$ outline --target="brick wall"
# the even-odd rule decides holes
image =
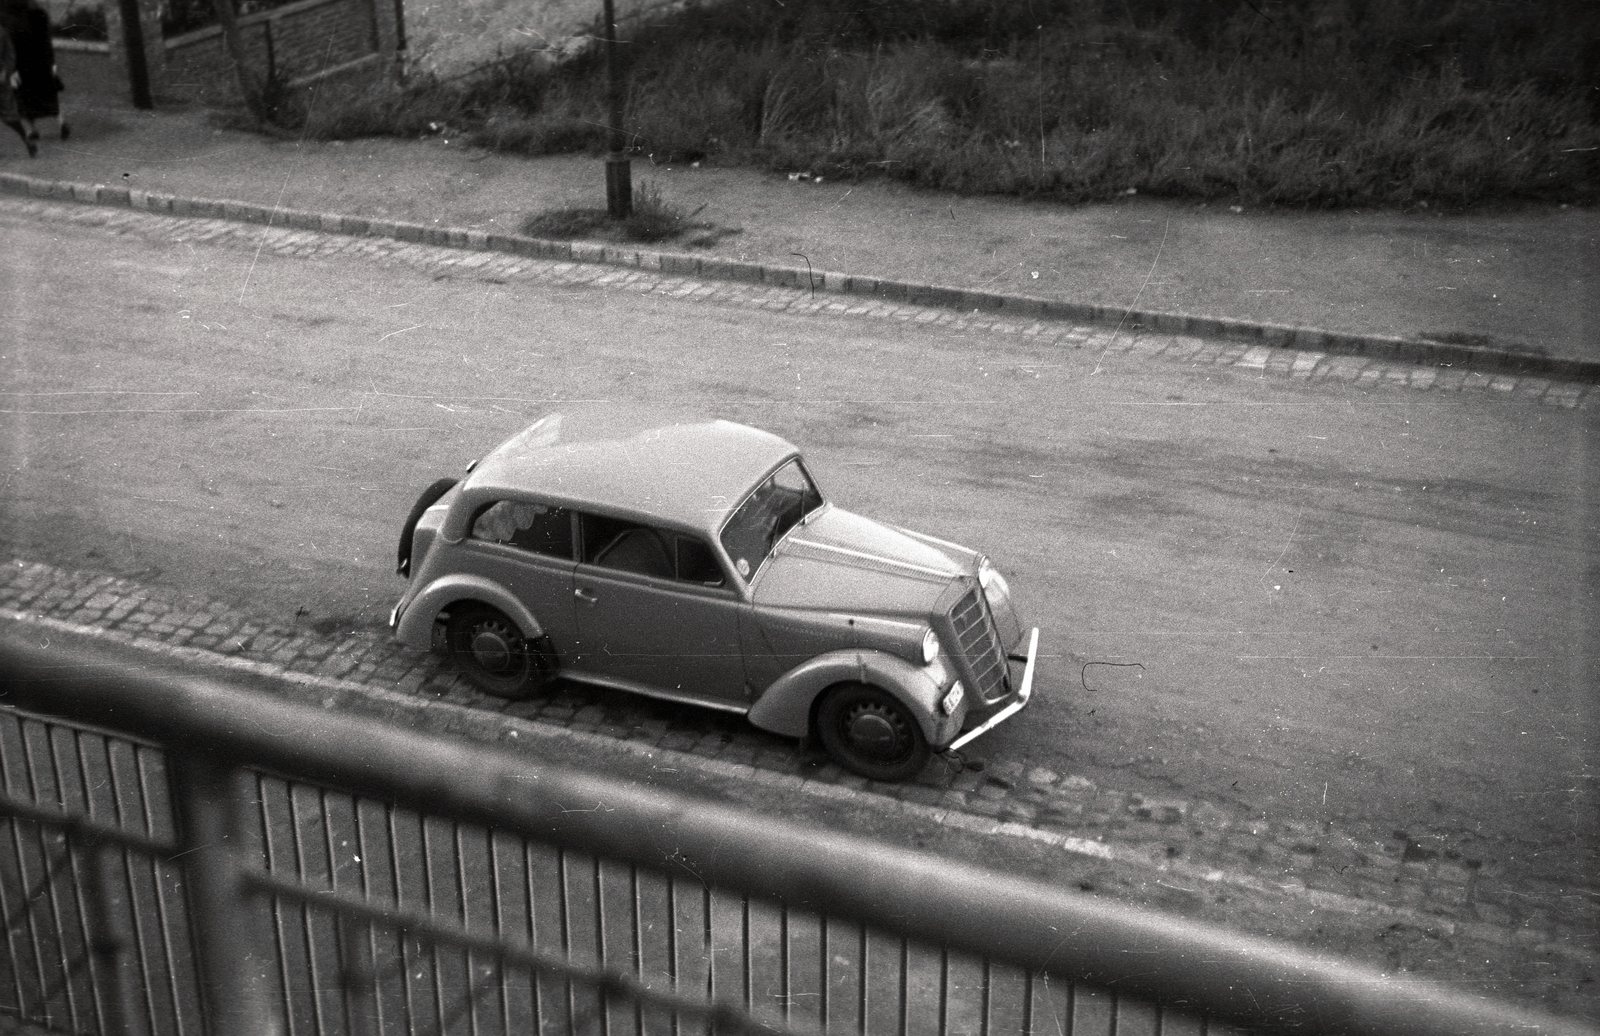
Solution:
[[[270,66],[292,85],[302,85],[325,77],[376,72],[393,67],[398,54],[400,16],[396,0],[302,0],[278,8],[239,17],[240,36],[250,61],[263,74]],[[233,103],[239,99],[234,71],[219,27],[211,26],[149,46],[151,86],[156,95],[215,104]],[[121,49],[115,1],[105,0],[113,41],[107,56],[121,79],[126,82],[125,59]],[[146,11],[159,9],[159,0],[139,0]]]
[[[298,3],[239,18],[240,36],[250,59],[258,69],[274,68],[278,75],[292,82],[318,77],[363,58],[375,59],[382,54],[374,0],[304,0]],[[165,86],[168,91],[198,100],[225,101],[237,96],[233,73],[220,28],[210,27],[166,41]]]

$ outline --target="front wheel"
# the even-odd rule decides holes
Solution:
[[[446,636],[449,652],[468,680],[479,689],[494,696],[511,699],[527,697],[541,686],[545,678],[545,665],[535,645],[529,642],[514,623],[499,611],[481,604],[454,607],[446,625]]]
[[[911,711],[896,698],[881,689],[863,684],[845,684],[830,690],[820,703],[817,714],[818,736],[829,756],[845,768],[861,776],[881,781],[898,781],[912,778],[924,768],[931,756],[931,749]]]

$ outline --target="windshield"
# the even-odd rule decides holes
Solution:
[[[721,542],[742,578],[748,581],[759,568],[774,546],[787,532],[823,504],[822,497],[796,457],[789,461],[760,483],[726,521],[721,534]]]

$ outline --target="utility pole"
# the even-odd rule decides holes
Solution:
[[[624,218],[632,213],[631,173],[629,160],[626,156],[622,124],[622,86],[619,76],[614,5],[614,0],[604,0],[605,39],[609,117],[609,152],[606,159],[606,184],[608,213],[615,218]]]
[[[141,7],[137,0],[117,0],[133,104],[137,109],[148,110],[153,108],[145,38]]]

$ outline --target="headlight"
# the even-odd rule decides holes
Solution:
[[[940,649],[938,638],[933,630],[929,629],[925,633],[922,643],[922,656],[924,665],[929,665],[937,658]]]
[[[941,708],[945,715],[952,715],[959,707],[964,698],[964,689],[959,681],[953,683],[941,701]]]
[[[986,595],[992,600],[1001,599],[1009,597],[1009,586],[1002,574],[992,564],[988,557],[984,557],[980,562],[978,575],[980,583]]]

